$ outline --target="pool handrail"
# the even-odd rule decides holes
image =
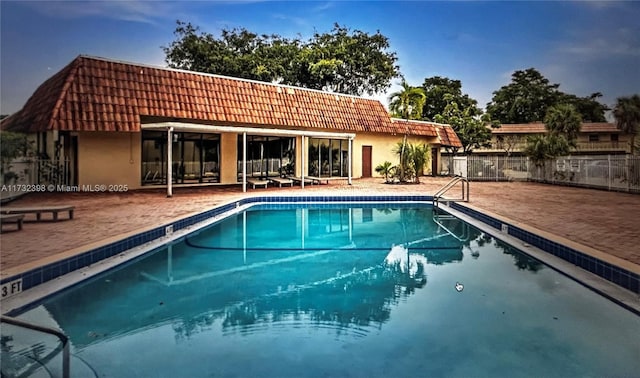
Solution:
[[[69,340],[67,336],[59,330],[53,328],[42,326],[24,321],[19,319],[3,315],[0,315],[0,321],[8,324],[55,336],[61,341],[63,354],[62,359],[62,378],[70,378],[70,359]]]
[[[467,178],[457,175],[456,175],[433,195],[433,204],[437,209],[439,202],[439,200],[442,199],[444,194],[458,183],[462,183],[462,197],[458,199],[452,199],[446,198],[447,201],[458,201],[469,202],[469,181]]]

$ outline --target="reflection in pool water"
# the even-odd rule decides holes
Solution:
[[[586,375],[623,375],[638,371],[639,341],[628,334],[631,329],[640,330],[638,317],[597,296],[532,259],[453,218],[435,216],[430,207],[377,208],[358,206],[350,208],[294,208],[277,210],[255,209],[239,214],[117,270],[43,301],[40,305],[71,339],[74,353],[102,376],[326,376],[472,375],[477,376]],[[464,281],[464,291],[456,292],[455,283]],[[600,320],[605,316],[615,327]]]

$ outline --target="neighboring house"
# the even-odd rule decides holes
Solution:
[[[397,161],[391,149],[407,133],[411,141],[428,144],[438,151],[433,157],[438,160],[440,147],[460,143],[450,126],[392,120],[380,101],[353,96],[201,73],[143,65],[87,56],[79,56],[40,86],[20,111],[1,121],[0,129],[31,133],[40,157],[54,161],[69,161],[65,180],[68,185],[127,185],[129,189],[170,184],[182,185],[246,183],[246,178],[284,175],[350,178],[371,176],[374,167],[386,160]]]
[[[599,155],[614,154],[621,154],[630,153],[629,136],[623,133],[612,123],[583,123],[578,138],[577,143],[576,154],[595,154]],[[543,123],[530,123],[528,124],[504,124],[499,128],[492,128],[491,147],[475,149],[473,153],[480,154],[503,154],[520,155],[526,144],[526,139],[528,135],[543,134],[547,133]]]

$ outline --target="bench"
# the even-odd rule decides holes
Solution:
[[[23,224],[24,214],[1,214],[0,217],[0,226],[6,224],[11,223],[15,223],[17,226],[17,231],[22,230]]]
[[[59,219],[58,213],[63,212],[68,212],[68,219],[73,219],[73,215],[75,207],[73,206],[43,206],[39,207],[5,207],[0,210],[1,214],[36,214],[36,221],[42,221],[42,213],[52,213],[52,221],[58,221]]]

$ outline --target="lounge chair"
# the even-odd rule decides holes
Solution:
[[[254,190],[257,186],[262,186],[265,188],[266,188],[269,182],[269,180],[258,179],[254,178],[247,178],[247,183],[251,184]]]
[[[303,181],[301,177],[295,176],[287,176],[288,179],[291,179],[294,183],[299,184]],[[307,177],[304,177],[304,181],[305,185],[307,184],[311,185],[315,182]]]
[[[269,179],[271,181],[278,184],[279,186],[280,188],[281,186],[289,184],[287,185],[293,186],[293,182],[294,182],[292,179],[279,177],[273,177]]]

